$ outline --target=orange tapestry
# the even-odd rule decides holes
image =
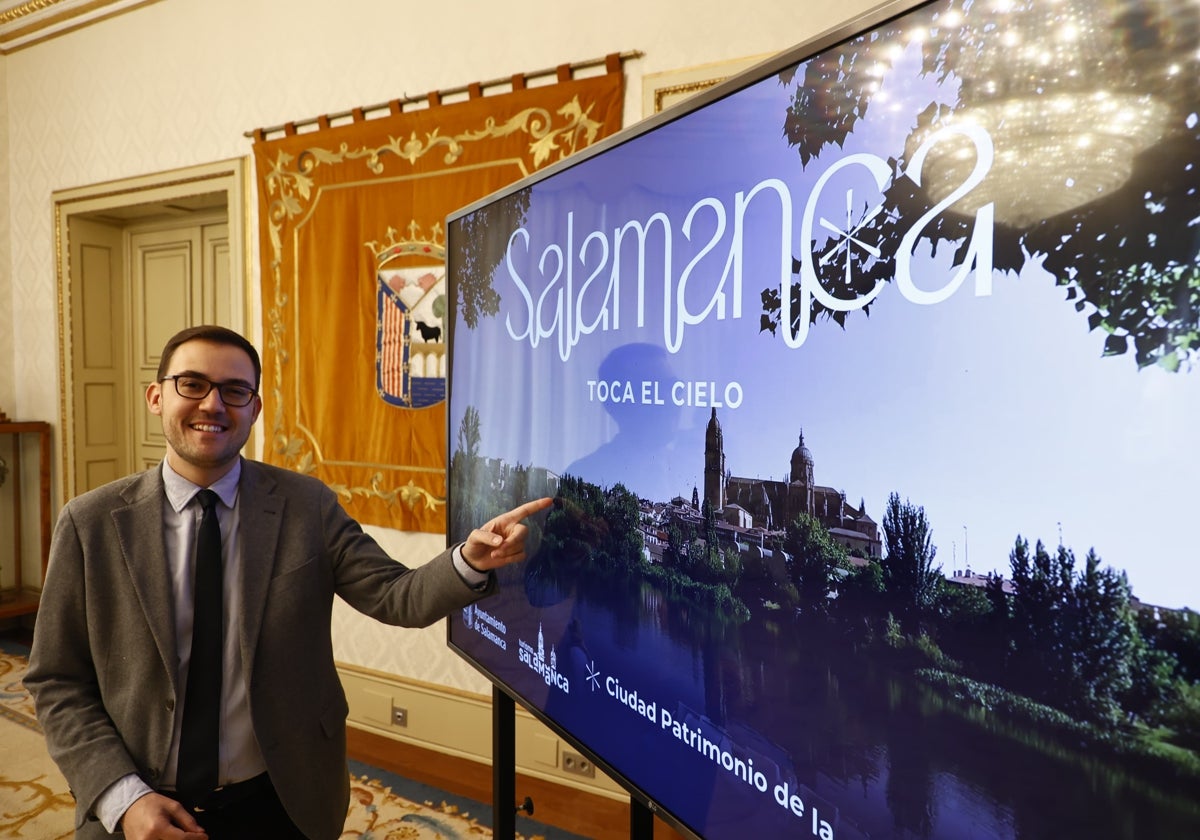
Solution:
[[[619,57],[610,56],[605,75],[574,79],[564,66],[556,84],[526,88],[522,77],[513,78],[511,93],[484,96],[475,84],[467,101],[443,105],[431,94],[428,108],[407,111],[393,102],[390,115],[332,127],[323,119],[320,130],[255,141],[254,150],[258,191],[264,336],[263,377],[265,460],[319,477],[338,492],[346,509],[361,522],[409,531],[444,533],[446,488],[445,329],[447,314],[444,223],[446,215],[619,129],[622,115],[623,81]]]

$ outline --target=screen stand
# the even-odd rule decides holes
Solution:
[[[515,701],[497,686],[493,686],[492,707],[493,742],[492,758],[493,774],[493,840],[515,840],[516,830],[516,794]],[[630,797],[630,840],[653,840],[654,828],[652,811],[638,800]],[[532,814],[532,803],[527,798],[525,808]]]
[[[516,807],[516,793],[515,704],[512,698],[497,686],[493,686],[492,710],[493,740],[492,758],[493,768],[493,837],[497,840],[515,840]]]
[[[653,814],[650,809],[636,799],[631,797],[630,802],[630,840],[653,840],[654,831]]]

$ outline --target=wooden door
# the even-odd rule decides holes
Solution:
[[[69,218],[72,313],[72,394],[76,420],[71,429],[74,449],[74,493],[81,493],[119,477],[158,464],[166,450],[159,420],[146,409],[144,393],[156,374],[163,344],[178,330],[205,322],[231,326],[231,311],[234,307],[228,226],[223,217],[214,215],[200,221],[128,225],[80,215]]]
[[[230,270],[227,225],[221,221],[210,224],[196,224],[130,233],[133,363],[137,394],[142,395],[156,376],[162,347],[171,336],[185,327],[208,323],[230,324]],[[157,464],[166,452],[159,417],[151,415],[141,400],[133,418],[134,440],[134,469],[140,470]]]
[[[70,292],[73,303],[72,393],[77,421],[71,429],[75,451],[74,480],[77,493],[96,487],[129,472],[131,439],[128,422],[130,401],[128,355],[126,344],[127,329],[122,227],[77,216],[69,220],[70,250]]]

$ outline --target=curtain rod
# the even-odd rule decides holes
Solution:
[[[295,131],[298,127],[319,124],[327,125],[332,121],[353,117],[359,119],[366,113],[430,100],[431,97],[441,98],[511,83],[516,78],[530,79],[559,74],[564,69],[570,72],[607,64],[609,56],[597,58],[506,77],[454,87],[427,94],[410,96],[406,94],[398,99],[307,119],[244,132],[244,137],[265,139],[266,135],[281,131]],[[644,54],[638,49],[617,54],[620,61],[641,58]]]

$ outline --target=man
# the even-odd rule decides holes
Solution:
[[[333,492],[316,479],[246,459],[239,454],[261,409],[259,356],[245,337],[221,327],[205,326],[183,330],[164,346],[156,381],[146,389],[147,406],[161,418],[168,451],[161,465],[81,495],[63,507],[55,531],[26,679],[51,752],[76,796],[77,838],[100,838],[119,831],[132,840],[190,840],[232,838],[338,838],[350,801],[345,741],[346,700],[334,667],[329,627],[334,594],[381,622],[423,627],[495,590],[493,569],[524,559],[525,517],[550,505],[550,498],[530,502],[481,526],[461,545],[412,570],[394,561],[343,511]],[[196,679],[194,688],[220,683],[210,704],[220,734],[211,761],[180,760],[193,636],[208,638],[196,616],[214,614],[193,604],[193,554],[206,539],[223,575],[213,589],[222,636],[211,646],[218,675]],[[192,792],[193,764],[205,764],[213,788]],[[215,511],[221,536],[212,538],[211,511]]]

